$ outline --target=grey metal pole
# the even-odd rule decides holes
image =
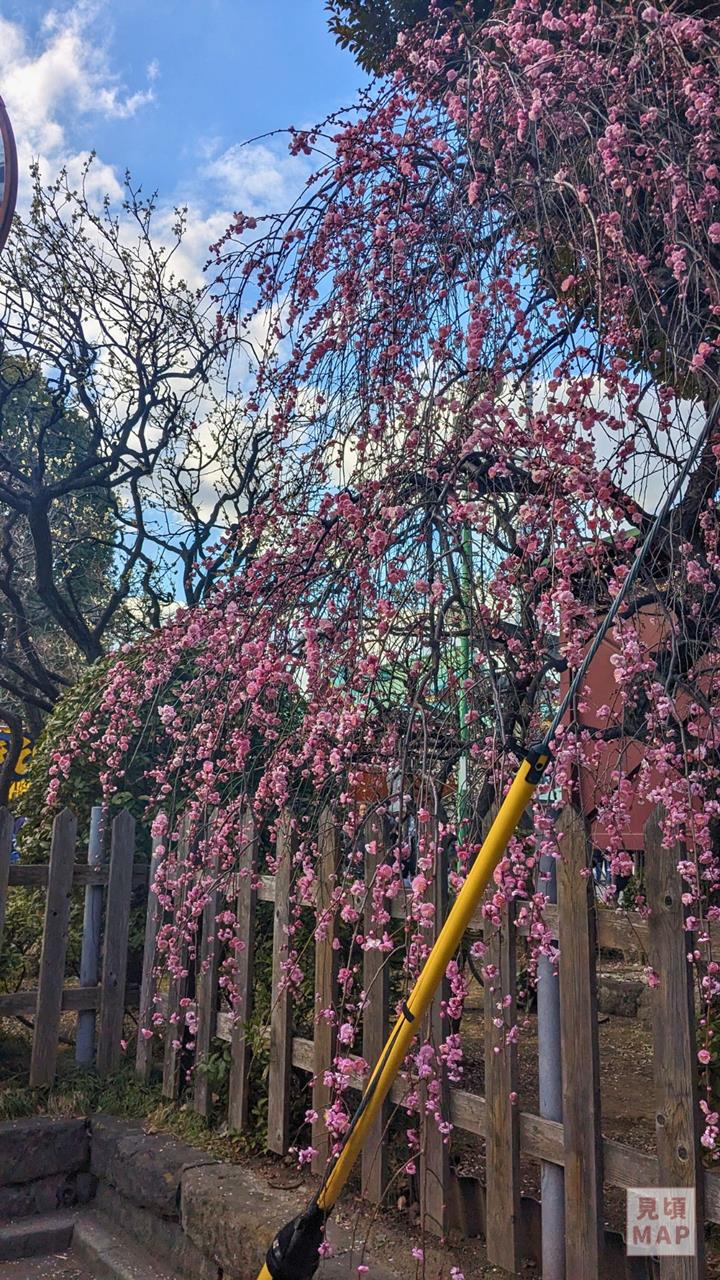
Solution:
[[[548,958],[540,956],[538,963],[537,1002],[539,1066],[539,1109],[541,1117],[560,1122],[563,1118],[559,975]],[[542,1276],[543,1280],[565,1280],[565,1234],[564,1171],[562,1166],[546,1161],[541,1161],[541,1176]],[[556,859],[550,855],[543,855],[540,860],[540,881],[538,887],[553,904],[557,902]]]
[[[85,894],[80,973],[80,987],[98,986],[100,970],[101,930],[103,886],[87,884]],[[75,1057],[78,1064],[91,1065],[94,1059],[96,1010],[90,1009],[81,1011],[78,1016]],[[102,863],[102,806],[92,806],[87,860],[90,867],[100,870]]]

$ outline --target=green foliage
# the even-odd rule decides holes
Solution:
[[[13,991],[19,989],[24,979],[29,978],[37,972],[40,955],[45,904],[44,891],[15,888],[8,893],[6,917],[2,948],[0,952],[0,991]]]
[[[382,73],[388,56],[394,48],[399,34],[427,18],[431,7],[430,0],[326,0],[329,28],[340,46],[349,50],[363,69],[375,73]],[[492,8],[492,0],[474,0],[474,14],[477,21],[487,17]],[[460,0],[439,0],[439,8],[466,7]]]
[[[130,1117],[143,1117],[151,1113],[160,1103],[160,1089],[158,1085],[146,1084],[139,1080],[131,1064],[125,1066],[113,1076],[99,1076],[94,1070],[79,1067],[73,1064],[60,1071],[52,1087],[35,1088],[9,1080],[0,1090],[0,1121],[38,1114],[47,1114],[59,1116],[92,1114],[100,1112]]]
[[[48,720],[34,752],[26,790],[21,796],[18,807],[25,821],[17,839],[22,863],[47,863],[49,856],[54,813],[45,805],[53,754],[65,744],[82,711],[98,703],[111,659],[104,659],[91,667],[82,679],[59,700]],[[13,990],[36,976],[41,947],[45,906],[45,891],[15,888],[8,895],[7,917],[0,960],[0,990]],[[90,811],[101,800],[100,767],[84,758],[73,769],[61,788],[59,805],[71,807],[78,819],[77,861],[83,862],[89,837]],[[118,810],[126,806],[136,819],[136,860],[149,859],[150,837],[147,824],[141,821],[146,800],[141,778],[149,763],[149,756],[138,750],[133,759],[125,789],[113,795],[109,803],[105,831],[105,854],[109,854],[109,831],[112,820]],[[144,936],[145,912],[144,895],[141,889],[131,911],[129,945],[128,980],[138,982]],[[72,896],[66,965],[67,974],[78,974],[82,936],[84,890],[78,888]]]
[[[33,700],[22,701],[22,692],[31,690],[48,699],[85,667],[73,642],[49,611],[37,590],[39,550],[21,500],[30,492],[29,478],[42,466],[44,484],[61,484],[69,468],[82,462],[90,447],[91,429],[83,416],[52,393],[42,373],[21,356],[0,359],[0,473],[17,501],[0,503],[0,513],[5,549],[3,553],[3,587],[0,593],[0,624],[5,655],[19,669],[26,669],[28,638],[45,669],[58,675],[36,690],[30,680],[18,683],[18,696],[9,700],[13,708],[34,731],[39,727],[39,711]],[[98,620],[113,574],[113,549],[117,523],[108,487],[100,483],[62,492],[51,504],[49,533],[52,540],[52,579],[61,601],[81,610],[91,627]]]

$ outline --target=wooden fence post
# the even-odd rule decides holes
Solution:
[[[289,810],[284,810],[279,820],[276,849],[277,865],[275,888],[272,972],[272,1005],[270,1027],[270,1050],[268,1096],[268,1148],[278,1154],[285,1154],[289,1144],[289,1112],[292,1039],[291,995],[286,983],[286,966],[289,950],[290,897],[293,858],[296,846],[296,836],[292,826],[292,815]]]
[[[312,1144],[316,1153],[312,1159],[312,1171],[317,1174],[325,1172],[330,1150],[329,1136],[323,1118],[323,1111],[330,1105],[332,1092],[324,1083],[324,1073],[330,1070],[335,1052],[336,1038],[336,1026],[322,1017],[322,1010],[335,1009],[337,990],[338,954],[333,945],[335,934],[335,912],[331,901],[336,881],[339,853],[339,835],[331,809],[326,806],[320,814],[318,836],[318,891],[316,905],[316,918],[323,934],[322,939],[315,941],[315,1022],[314,1033],[312,1106],[318,1117],[312,1126]]]
[[[136,1051],[136,1073],[140,1079],[146,1081],[151,1077],[153,1038],[143,1036],[143,1030],[153,1030],[153,1015],[155,1011],[156,980],[155,973],[155,957],[156,941],[162,912],[158,899],[152,890],[160,862],[159,848],[163,848],[163,837],[154,837],[148,881],[148,891],[143,958],[138,1016],[138,1033]]]
[[[562,1068],[560,984],[556,963],[546,954],[537,957],[537,1011],[539,1116],[562,1124]],[[564,1171],[562,1165],[544,1159],[541,1163],[540,1193],[541,1197],[541,1272],[544,1280],[565,1280],[565,1218]],[[537,890],[544,893],[548,905],[557,906],[557,861],[553,855],[547,853],[540,856]]]
[[[449,1148],[439,1129],[435,1117],[427,1115],[425,1108],[427,1092],[425,1088],[420,1093],[422,1110],[420,1121],[421,1158],[419,1162],[421,1215],[424,1227],[434,1234],[444,1236],[448,1229],[449,1183],[450,1179]],[[432,928],[425,933],[428,946],[432,946],[443,924],[447,911],[447,865],[446,850],[439,834],[437,816],[419,825],[418,840],[420,858],[432,851],[434,862],[433,871],[425,897],[434,907]],[[437,1052],[447,1033],[447,1023],[442,1016],[442,1004],[447,1001],[449,992],[447,980],[443,978],[427,1014],[422,1032],[422,1040],[431,1043]],[[445,1070],[436,1057],[437,1077],[440,1089],[439,1100],[442,1118],[450,1119],[449,1094]]]
[[[486,1150],[486,1244],[488,1260],[510,1272],[519,1271],[522,1260],[520,1203],[519,1146],[519,1107],[510,1097],[518,1092],[517,1049],[514,1039],[508,1041],[507,1036],[516,1021],[516,974],[517,968],[515,910],[513,902],[503,906],[499,928],[488,925],[485,934],[486,944],[485,967],[494,966],[494,978],[485,978],[485,1082],[487,1125]]]
[[[562,1060],[563,1068],[563,1117],[564,1135],[566,1276],[598,1280],[604,1243],[603,1179],[596,974],[596,923],[590,853],[581,817],[568,805],[559,819],[560,859],[557,867]]]
[[[121,810],[112,824],[110,862],[106,914],[97,1058],[98,1072],[109,1073],[117,1069],[120,1063],[122,1050],[121,1044],[124,1018],[130,905],[135,843],[135,822],[127,810]]]
[[[695,1187],[696,1255],[659,1258],[660,1280],[703,1280],[705,1273],[704,1220],[704,1175],[700,1139],[701,1133],[698,1100],[698,1072],[692,975],[687,953],[690,945],[684,929],[685,911],[682,901],[683,887],[676,865],[683,855],[681,848],[664,848],[660,826],[662,811],[655,809],[645,825],[645,875],[649,907],[649,961],[659,978],[659,984],[651,993],[656,1101],[656,1138],[660,1187]]]
[[[2,948],[7,902],[9,872],[12,849],[14,825],[13,816],[7,808],[0,808],[0,953]]]
[[[379,1059],[388,1036],[390,1011],[389,968],[385,954],[374,948],[363,951],[363,985],[365,993],[365,1003],[363,1009],[363,1057],[372,1067]],[[385,1131],[389,1110],[386,1102],[368,1130],[361,1157],[361,1173],[362,1195],[373,1203],[380,1203],[384,1194],[388,1177],[388,1151]],[[373,919],[373,890],[377,869],[384,864],[386,856],[386,833],[384,819],[373,812],[366,823],[362,838],[365,845],[365,878],[366,894],[364,913],[364,930],[367,937],[378,929],[378,925]],[[383,905],[389,908],[388,899],[382,898]]]
[[[229,1085],[228,1122],[231,1129],[241,1133],[248,1125],[249,1073],[250,1065],[246,1027],[251,1014],[254,976],[254,946],[257,896],[256,879],[258,860],[258,837],[252,812],[248,807],[244,812],[241,839],[243,849],[247,851],[246,864],[247,874],[238,876],[236,911],[236,923],[237,937],[242,945],[236,953],[237,960],[235,981],[238,1007],[242,1014],[234,1023],[231,1042],[231,1064]]]
[[[52,1084],[55,1074],[63,988],[77,826],[76,816],[68,809],[64,809],[54,820],[52,834],[47,895],[29,1082],[32,1087]]]
[[[85,895],[80,968],[80,986],[92,987],[97,986],[100,970],[103,885],[88,885],[85,890]],[[95,1047],[96,1010],[81,1010],[78,1015],[76,1037],[75,1056],[78,1064],[87,1065],[93,1063]],[[102,806],[93,806],[91,810],[87,860],[89,868],[100,870],[102,862]]]
[[[162,1096],[172,1101],[178,1098],[180,1091],[181,1046],[185,1021],[185,1014],[180,1001],[185,998],[188,984],[187,974],[180,977],[170,977],[168,985],[165,1024],[165,1041],[163,1061]],[[183,864],[187,861],[188,847],[188,837],[187,822],[183,819],[178,841],[176,875],[182,874]],[[183,907],[188,886],[183,884],[179,897],[175,902],[176,910]],[[187,945],[182,941],[180,957],[183,969],[187,969]]]
[[[210,1089],[206,1069],[212,1038],[215,1032],[217,1007],[220,949],[217,937],[217,922],[219,894],[217,883],[219,868],[216,860],[213,866],[214,884],[211,888],[203,913],[202,938],[196,982],[197,1021],[196,1038],[194,1090],[194,1108],[197,1113],[207,1117],[210,1111]]]

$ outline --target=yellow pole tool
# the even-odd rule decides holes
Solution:
[[[317,1269],[324,1224],[347,1182],[353,1167],[362,1149],[368,1128],[380,1109],[401,1067],[422,1020],[467,928],[550,759],[550,749],[544,745],[530,750],[520,767],[412,990],[404,1005],[366,1086],[362,1099],[349,1128],[342,1148],[309,1207],[280,1230],[271,1246],[258,1280],[309,1280]]]

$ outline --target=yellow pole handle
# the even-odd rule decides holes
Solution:
[[[550,756],[549,750],[541,747],[523,761],[438,936],[366,1086],[359,1116],[349,1131],[346,1141],[317,1197],[317,1204],[324,1214],[329,1213],[341,1194],[363,1145],[367,1129],[380,1110],[437,989],[455,953],[496,867],[502,858],[522,816],[533,795]],[[257,1280],[273,1280],[270,1272],[265,1264]]]
[[[534,762],[524,760],[501,806],[407,1001],[412,1020],[401,1014],[366,1086],[366,1094],[373,1090],[367,1106],[340,1153],[318,1198],[319,1205],[326,1213],[334,1206],[362,1149],[366,1132],[379,1111],[419,1029],[419,1025],[455,953],[496,867],[502,858],[521,817],[534,793],[537,783],[526,776],[537,768]]]

